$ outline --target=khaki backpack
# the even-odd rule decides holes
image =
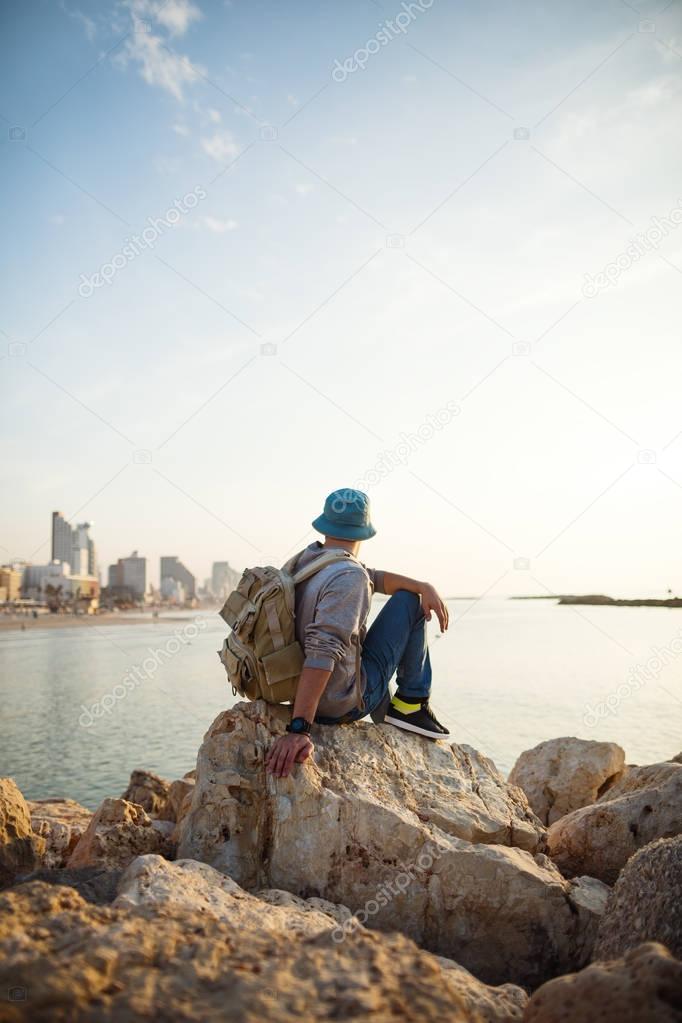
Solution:
[[[237,587],[228,597],[220,614],[231,630],[218,655],[224,666],[234,694],[253,700],[262,699],[270,703],[293,703],[305,655],[295,636],[295,586],[330,564],[347,559],[350,555],[345,550],[337,549],[324,552],[299,571],[293,571],[299,555],[295,555],[280,570],[271,566],[246,569]],[[360,678],[360,645],[357,649],[356,680]]]

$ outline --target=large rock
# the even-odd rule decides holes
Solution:
[[[204,863],[191,860],[179,860],[172,863],[155,854],[137,857],[129,866],[121,878],[114,906],[150,906],[192,910],[207,914],[234,928],[252,928],[295,933],[310,936],[331,930],[352,915],[347,908],[333,906],[330,913],[321,910],[322,900],[304,900],[285,892],[269,891],[265,900],[247,893],[233,880]]]
[[[542,986],[532,997],[523,1017],[524,1023],[587,1023],[593,1021],[600,1023],[679,1023],[682,1018],[682,963],[672,957],[663,946],[651,943],[642,945],[626,954],[625,958],[609,962],[597,962],[577,974],[559,977]]]
[[[550,825],[564,815],[594,802],[617,781],[623,772],[625,755],[623,749],[614,743],[586,740],[573,737],[564,737],[546,741],[520,755],[509,776],[509,782],[520,787],[524,792],[531,807],[545,825]]]
[[[64,798],[29,801],[28,804],[33,832],[45,840],[45,848],[42,857],[42,867],[56,869],[64,867],[80,838],[87,828],[92,818],[93,813],[74,800]]]
[[[152,820],[141,806],[119,799],[105,799],[93,816],[88,827],[79,840],[67,863],[68,868],[77,868],[89,866],[100,866],[107,869],[125,868],[135,857],[148,853],[157,853],[168,856],[173,855],[173,844],[170,837],[173,827],[172,823]]]
[[[196,789],[181,827],[178,857],[205,861],[250,890],[272,887],[349,906],[361,923],[383,930],[399,929],[429,950],[455,960],[488,982],[540,983],[549,976],[588,961],[607,890],[594,880],[569,885],[545,856],[530,854],[542,843],[543,830],[519,790],[506,785],[492,764],[468,747],[434,743],[387,726],[363,724],[314,729],[315,758],[297,767],[290,778],[276,780],[264,773],[264,754],[288,718],[287,710],[253,702],[220,714],[208,732],[198,756]]]
[[[12,778],[0,778],[0,886],[10,883],[17,875],[28,873],[37,867],[39,860],[45,849],[44,839],[34,835],[28,806],[21,792]]]
[[[224,889],[219,914],[227,913],[225,902],[236,900],[228,923],[206,910],[183,908],[166,899],[114,907],[93,906],[69,888],[30,883],[0,895],[0,990],[14,992],[14,1000],[5,1002],[3,1020],[15,1023],[100,1023],[103,1019],[139,1023],[177,1023],[297,1023],[347,1019],[427,1023],[511,1023],[522,1018],[525,994],[508,985],[498,989],[487,987],[452,963],[442,963],[401,935],[358,930],[339,943],[327,929],[312,937],[303,931],[269,926],[267,904],[261,914],[253,914],[250,900]]]
[[[654,941],[662,943],[678,958],[682,959],[682,835],[672,839],[661,839],[643,848],[628,861],[608,899],[606,911],[602,919],[593,958],[600,959],[616,958],[643,942]]]
[[[158,818],[178,822],[189,807],[195,784],[194,778],[186,777],[173,781],[170,785],[165,803],[158,814]]]
[[[152,817],[160,816],[166,806],[170,785],[168,781],[149,771],[143,770],[134,770],[131,774],[127,790],[121,795],[122,799],[140,806]]]
[[[332,937],[336,942],[339,936],[337,926],[350,920],[351,914],[347,907],[339,906],[318,898],[302,899],[285,891],[269,890],[259,892],[257,896],[247,893],[231,879],[203,863],[191,860],[181,860],[171,863],[157,856],[149,855],[135,859],[121,878],[114,907],[146,906],[166,910],[197,910],[226,924],[236,931],[271,931],[296,937],[311,937],[333,931]],[[465,1001],[470,1011],[482,1011],[486,1020],[519,1019],[528,998],[521,988],[508,984],[495,988],[482,984],[460,965],[442,957],[439,964],[449,971],[448,979]],[[364,928],[356,920],[353,931]]]
[[[547,834],[548,853],[565,875],[588,874],[613,885],[627,860],[638,850],[658,838],[669,837],[682,833],[682,767],[671,771],[662,782],[650,788],[637,788],[618,797],[582,808],[560,819],[551,826]]]
[[[664,783],[671,777],[682,770],[682,766],[672,762],[663,762],[652,765],[638,766],[628,766],[619,780],[607,791],[600,797],[599,802],[607,802],[627,794],[645,789],[655,788]]]

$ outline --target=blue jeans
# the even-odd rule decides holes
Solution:
[[[380,704],[388,690],[389,682],[396,671],[399,692],[406,698],[422,699],[430,695],[432,675],[427,642],[426,625],[419,595],[400,589],[390,597],[368,631],[363,645],[362,664],[366,678],[363,711],[355,709],[342,719],[316,718],[319,723],[334,724],[341,720],[356,720],[372,712]]]

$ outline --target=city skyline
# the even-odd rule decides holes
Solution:
[[[33,589],[42,585],[43,577],[52,579],[63,574],[59,567],[66,566],[66,575],[73,577],[89,577],[99,579],[103,588],[130,592],[140,599],[152,589],[181,603],[194,599],[200,591],[222,596],[237,582],[239,574],[228,561],[214,560],[208,573],[201,577],[191,572],[177,555],[160,555],[157,560],[159,566],[158,585],[147,572],[147,567],[153,560],[135,550],[129,555],[120,556],[105,569],[97,560],[95,543],[88,530],[95,524],[87,521],[73,526],[60,511],[52,511],[51,556],[47,562],[31,561],[21,558],[8,558],[2,564],[3,569],[20,566],[21,571],[28,570],[25,585]],[[164,582],[180,583],[180,589],[168,588],[168,593],[164,593]]]

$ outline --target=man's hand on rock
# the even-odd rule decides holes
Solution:
[[[313,743],[308,735],[288,733],[277,738],[268,752],[265,759],[266,770],[276,777],[288,777],[295,763],[301,763],[309,757],[314,749]]]
[[[446,632],[449,622],[449,615],[447,607],[445,603],[436,590],[431,584],[423,583],[420,593],[422,606],[425,617],[427,621],[431,621],[432,612],[435,612],[440,625],[441,632]]]

